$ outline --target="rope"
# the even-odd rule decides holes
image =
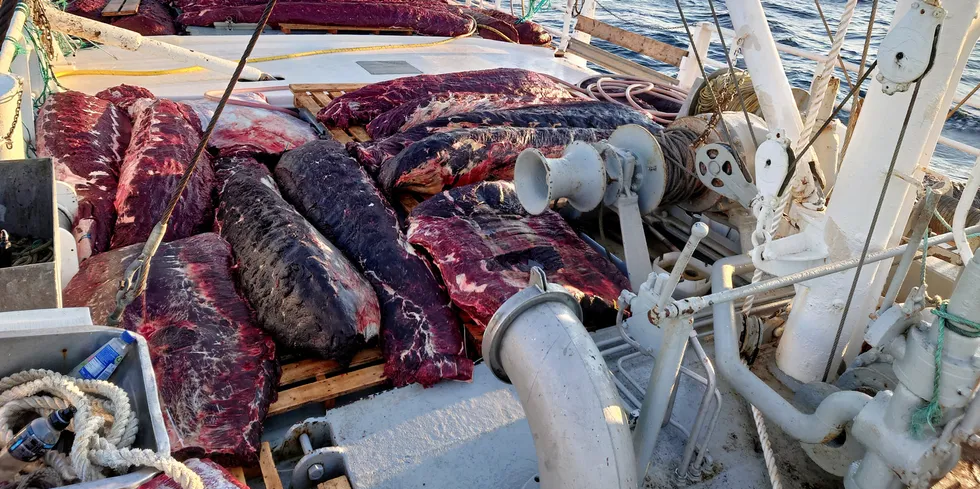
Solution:
[[[437,41],[421,43],[394,44],[375,46],[364,46],[307,51],[295,53],[251,58],[247,58],[248,63],[260,63],[320,55],[371,51],[419,48],[438,46],[469,37],[473,36],[476,32],[475,26],[469,33]],[[56,77],[83,76],[156,76],[191,73],[205,70],[205,68],[197,66],[156,70],[112,70],[108,69],[78,70],[69,70],[55,73]]]
[[[669,124],[678,116],[678,112],[666,112],[657,110],[656,107],[635,96],[644,95],[675,103],[679,105],[684,103],[687,92],[663,82],[649,80],[627,75],[599,75],[584,79],[579,85],[589,97],[595,100],[605,100],[630,106],[635,109],[646,114],[654,121],[661,124]]]
[[[550,0],[531,0],[530,5],[526,12],[519,18],[517,23],[524,23],[529,21],[538,13],[544,9],[551,6]],[[522,11],[523,9],[523,1],[522,3]]]
[[[799,139],[795,141],[795,153],[801,156],[808,154],[802,147],[802,142],[819,135],[820,131],[816,129],[818,116],[827,93],[828,81],[832,75],[848,30],[858,0],[848,0],[834,36],[830,52],[820,66],[820,70],[814,81],[803,130]],[[815,165],[812,170],[809,165],[796,166],[791,185],[795,188],[802,184],[802,190],[819,186],[815,178],[820,178],[819,187],[824,184],[824,177]],[[855,91],[853,84],[850,91]],[[805,194],[811,195],[812,191]]]
[[[14,436],[9,420],[15,415],[29,410],[45,416],[55,409],[73,405],[77,410],[74,420],[75,437],[68,459],[56,452],[48,452],[43,459],[50,468],[39,475],[35,471],[24,479],[55,476],[66,481],[80,479],[83,483],[105,479],[104,468],[122,470],[134,466],[155,468],[162,471],[177,482],[183,489],[205,489],[199,476],[167,454],[157,454],[150,450],[129,448],[135,441],[139,421],[130,406],[128,393],[110,382],[74,379],[52,371],[36,369],[17,373],[0,380],[0,445],[8,445]],[[22,481],[18,487],[27,487],[31,482]]]
[[[514,44],[518,44],[520,43],[512,39],[501,31],[494,28],[488,25],[476,24],[477,29],[484,29],[493,33],[499,36],[508,42]]]
[[[667,164],[664,168],[665,176],[665,193],[661,200],[661,205],[668,205],[693,200],[703,195],[708,190],[694,172],[696,153],[693,144],[699,137],[698,132],[682,127],[671,127],[655,137],[660,144]]]
[[[945,333],[947,329],[961,336],[969,338],[980,338],[980,323],[974,322],[951,313],[947,311],[948,301],[942,301],[937,308],[932,309],[932,313],[938,317],[937,326],[937,342],[934,357],[934,366],[933,392],[929,403],[912,414],[910,425],[910,431],[913,436],[920,437],[926,426],[935,431],[935,425],[942,420],[942,408],[940,404],[940,395],[942,368],[942,355],[945,339]],[[925,240],[923,248],[927,247],[927,240]]]
[[[53,250],[53,240],[34,239],[29,237],[16,238],[16,239],[10,237],[6,230],[0,230],[0,252],[9,252],[11,260],[9,266],[18,266],[49,262],[54,259]]]
[[[834,36],[830,29],[829,24],[823,11],[820,0],[814,0],[815,5],[820,16],[826,33],[832,44],[834,43]],[[851,79],[850,74],[845,65],[842,58],[838,54],[837,59],[838,65],[844,74],[849,89],[853,89],[853,82]]]

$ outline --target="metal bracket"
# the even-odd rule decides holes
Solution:
[[[720,143],[712,143],[704,145],[698,149],[696,156],[696,172],[702,183],[710,189],[724,196],[740,203],[743,207],[750,208],[753,200],[758,194],[758,190],[751,182],[751,176],[747,174],[736,153],[728,145]]]
[[[912,2],[910,10],[892,29],[881,42],[879,49],[879,58],[877,79],[882,85],[882,92],[889,95],[908,90],[911,84],[924,76],[930,68],[937,30],[947,15],[942,7],[922,1]]]

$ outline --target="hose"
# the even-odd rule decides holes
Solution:
[[[119,387],[109,382],[76,379],[48,370],[35,369],[25,371],[0,379],[0,445],[7,446],[15,436],[8,421],[13,415],[24,412],[35,412],[44,416],[54,410],[72,405],[77,411],[73,420],[75,436],[69,457],[54,451],[46,452],[45,464],[66,481],[80,479],[83,483],[105,479],[104,468],[123,470],[132,467],[152,467],[162,471],[184,489],[205,489],[200,477],[168,454],[158,454],[150,450],[130,448],[135,440],[138,429],[138,420],[130,406],[129,396]]]
[[[453,41],[473,36],[477,32],[474,20],[474,28],[467,33],[457,36],[432,42],[382,45],[378,46],[364,46],[307,51],[295,53],[251,58],[247,59],[249,63],[258,63],[329,54],[360,52],[378,50],[387,50],[431,47],[446,44]],[[193,66],[179,68],[156,70],[119,70],[103,69],[81,70],[68,70],[55,73],[55,77],[84,76],[157,76],[189,73],[203,71],[203,67]]]
[[[687,96],[687,92],[679,89],[668,83],[636,77],[623,75],[599,75],[587,78],[578,84],[593,100],[606,100],[611,102],[622,103],[647,114],[652,120],[661,124],[669,124],[679,115],[675,112],[666,112],[658,110],[653,106],[635,96],[644,94],[677,104],[683,104]]]

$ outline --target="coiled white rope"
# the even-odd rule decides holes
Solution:
[[[834,71],[858,0],[848,0],[834,36],[832,46],[827,56],[819,65],[819,71],[814,80],[804,127],[800,137],[794,143],[794,153],[799,156],[813,136],[818,125],[817,119],[827,93],[828,82]],[[800,184],[800,180],[809,176],[806,181],[804,194],[812,195],[817,185],[805,160],[804,164],[800,165],[792,184],[795,189]]]
[[[69,457],[49,450],[43,461],[66,480],[80,479],[83,483],[106,478],[104,469],[124,470],[134,466],[155,468],[163,472],[185,489],[205,489],[198,475],[167,454],[158,454],[150,450],[130,448],[135,440],[138,429],[138,420],[130,406],[129,397],[124,390],[109,382],[75,379],[52,371],[36,369],[25,371],[0,379],[0,446],[8,444],[14,435],[8,421],[14,414],[31,411],[44,415],[72,404],[77,410],[74,418],[75,438]]]
[[[782,489],[781,478],[763,415],[760,410],[753,405],[751,405],[752,412],[763,453],[764,458],[771,485],[773,489]]]

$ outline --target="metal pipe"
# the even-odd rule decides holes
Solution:
[[[638,481],[644,481],[650,467],[663,421],[667,412],[672,390],[674,389],[690,333],[693,329],[693,320],[690,316],[668,318],[659,325],[663,330],[663,339],[648,386],[636,427],[633,445],[636,455]]]
[[[576,300],[560,286],[548,283],[540,269],[534,267],[530,285],[503,304],[488,324],[483,343],[484,358],[496,376],[514,385],[530,426],[537,453],[541,487],[546,489],[637,488],[636,469],[628,420],[612,377],[596,345],[580,321],[581,309]]]
[[[707,378],[707,384],[702,398],[701,403],[693,424],[691,431],[694,435],[690,438],[685,446],[681,463],[679,467],[679,475],[685,477],[687,476],[697,441],[698,436],[703,427],[707,412],[711,402],[711,397],[714,395],[716,383],[716,377],[714,368],[698,339],[696,333],[692,331],[689,337],[690,344],[695,353],[705,370]]]
[[[45,9],[45,13],[52,29],[91,41],[114,46],[131,51],[138,51],[148,54],[156,55],[187,63],[220,73],[230,75],[236,71],[238,63],[146,37],[132,31],[67,13],[49,5]],[[253,81],[261,80],[264,75],[262,71],[253,67],[246,66],[241,75],[241,79]]]
[[[901,259],[879,309],[879,313],[885,311],[893,305],[900,289],[907,275],[918,248],[910,246],[906,250]],[[920,243],[923,237],[928,230],[940,196],[934,192],[928,192],[919,209],[918,213],[913,220],[913,229],[909,236],[909,243]]]
[[[980,186],[980,157],[978,157],[974,165],[970,176],[965,186],[959,201],[956,207],[952,223],[952,230],[957,249],[964,264],[969,263],[972,259],[974,254],[967,238],[967,234],[964,230],[966,223],[966,219],[972,207],[974,199]]]
[[[690,236],[679,256],[677,258],[673,266],[667,282],[663,287],[661,294],[655,306],[657,310],[661,310],[672,297],[672,295],[680,279],[681,274],[686,270],[688,264],[701,240],[708,235],[709,229],[705,223],[701,222],[697,222],[692,226]],[[638,286],[635,290],[639,290]]]
[[[23,38],[23,29],[27,16],[28,6],[22,1],[16,5],[4,39],[0,51],[0,73],[6,73],[10,71],[12,61],[16,57],[17,45]]]
[[[838,436],[845,423],[853,419],[871,399],[868,395],[854,391],[835,392],[826,398],[817,408],[815,413],[807,415],[802,413],[754,374],[739,358],[734,304],[729,301],[713,303],[715,327],[715,357],[719,371],[737,392],[791,437],[806,443],[823,443]],[[740,255],[721,260],[714,265],[712,275],[713,296],[732,290],[732,278],[735,273],[750,271],[753,267],[751,258],[747,255]],[[749,286],[741,289],[753,288]]]
[[[687,314],[695,313],[706,308],[754,295],[847,270],[856,267],[859,259],[854,258],[806,270],[793,274],[767,280],[735,289],[729,287],[720,292],[714,292],[710,295],[679,300],[667,306],[663,312],[663,317],[677,316],[682,313]],[[869,253],[865,263],[872,263],[896,257],[905,252],[909,246],[922,246],[917,244],[905,244],[890,249],[874,253]],[[946,233],[930,238],[928,242],[929,247],[953,241],[953,233]],[[750,259],[747,255],[739,255],[721,260],[715,263],[714,268],[718,267],[719,263],[726,262],[735,258]],[[968,234],[980,232],[980,225],[976,225],[964,230]],[[713,271],[712,281],[714,284],[715,278]],[[717,310],[714,315],[717,319]]]

